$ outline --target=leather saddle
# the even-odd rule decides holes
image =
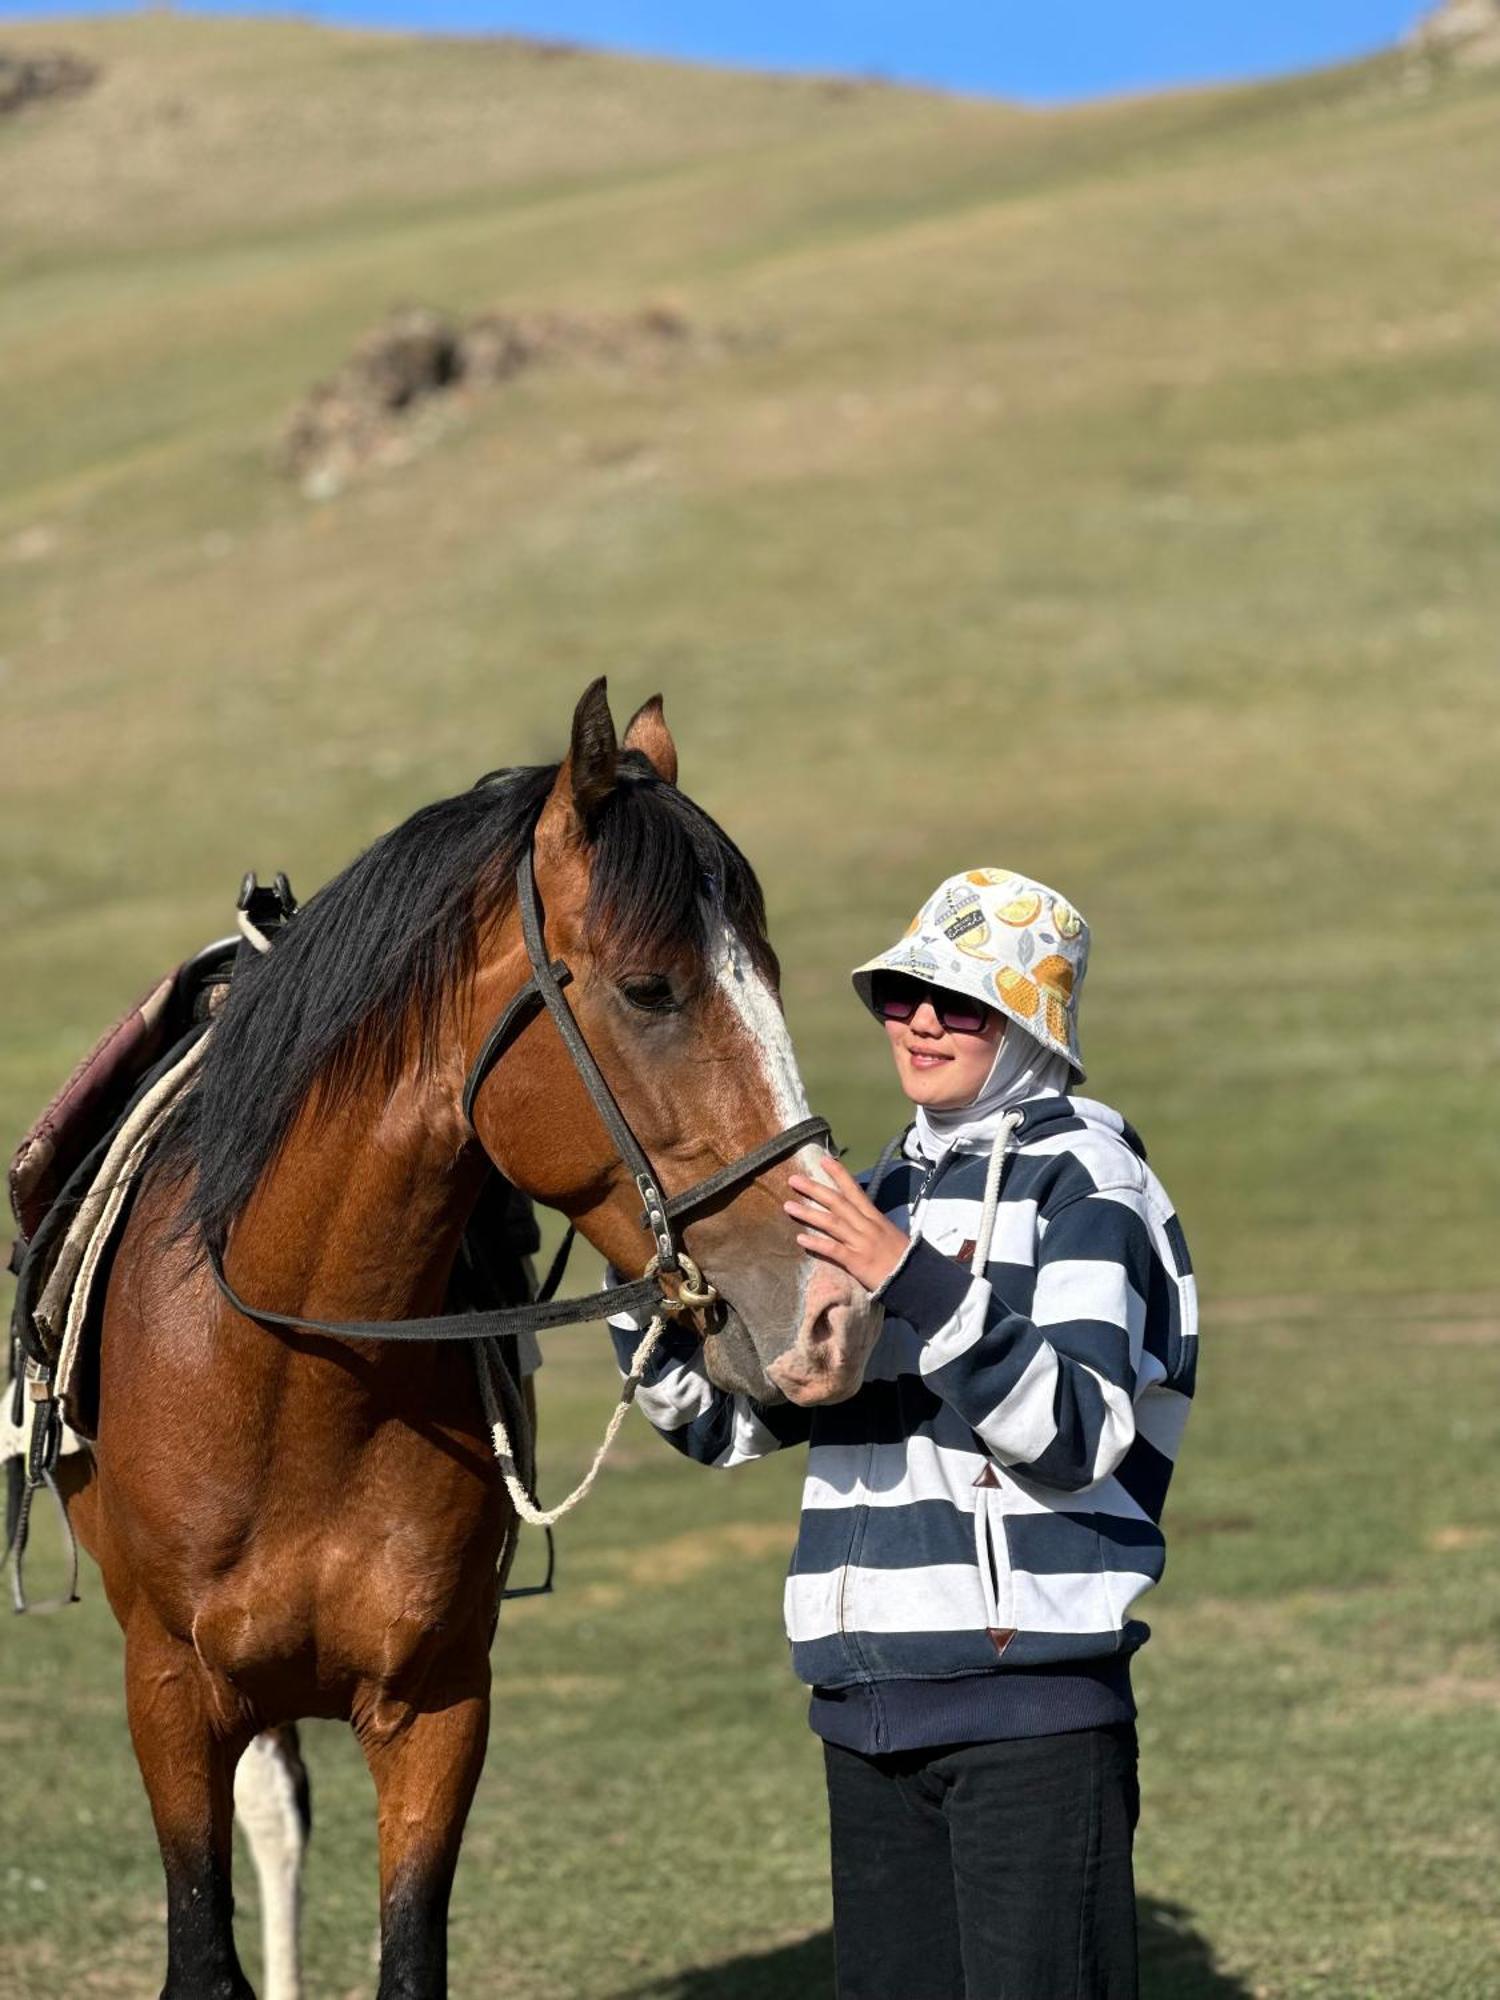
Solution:
[[[18,1231],[9,1264],[18,1281],[12,1321],[12,1368],[19,1397],[25,1361],[53,1365],[31,1313],[54,1264],[56,1253],[124,1120],[154,1080],[180,1060],[226,1001],[237,963],[252,950],[249,933],[259,934],[262,950],[295,915],[298,905],[284,874],[268,889],[247,874],[238,899],[243,932],[208,944],[156,984],[117,1021],[82,1060],[22,1139],[9,1168],[9,1196]],[[541,1242],[530,1200],[493,1169],[486,1178],[455,1266],[444,1310],[455,1312],[526,1303],[534,1294],[531,1260]],[[83,1411],[84,1435],[93,1411]]]

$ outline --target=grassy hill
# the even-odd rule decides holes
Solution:
[[[1494,1629],[1475,1622],[1497,1543],[1493,1228],[1500,1154],[1489,1104],[1500,917],[1493,198],[1500,162],[1500,77],[1427,74],[1401,56],[1277,84],[1043,113],[875,85],[737,75],[567,51],[152,15],[16,28],[6,44],[72,46],[102,65],[89,94],[0,119],[0,844],[9,892],[0,1129],[13,1136],[108,1018],[226,918],[242,869],[286,867],[304,893],[390,821],[495,764],[557,751],[576,692],[606,670],[622,708],[663,686],[692,788],[761,866],[812,1100],[868,1155],[899,1114],[843,976],[952,867],[1001,859],[1057,882],[1092,919],[1097,947],[1084,1015],[1093,1087],[1139,1122],[1186,1219],[1208,1300],[1205,1393],[1171,1519],[1179,1542],[1143,1678],[1150,1749],[1142,1879],[1158,1994],[1481,1995],[1492,1985],[1493,1911],[1473,1883],[1494,1854]],[[458,1990],[541,1996],[815,1991],[824,1916],[814,1775],[774,1628],[795,1466],[709,1493],[644,1439],[568,1539],[569,1595],[512,1619],[503,1705],[459,1899]],[[412,459],[317,505],[270,469],[284,413],[396,301],[608,312],[668,301],[696,324],[754,336],[667,369],[540,369],[481,399]],[[88,1883],[3,1911],[27,1994],[90,1962],[109,1992],[146,1992],[155,1964],[155,1865],[123,1741],[112,1634],[96,1588],[83,1613],[5,1634],[1,1667],[27,1746],[24,1780],[58,1857],[87,1855]],[[319,1991],[360,1991],[372,1895],[363,1781],[330,1736],[312,1930]],[[587,1334],[556,1354],[546,1408],[559,1486],[609,1393]],[[60,1684],[106,1775],[81,1832],[38,1719]],[[652,1853],[680,1854],[691,1813],[700,1906],[663,1908]],[[671,1766],[630,1722],[646,1705],[677,1750]],[[650,1982],[736,1959],[735,1984]]]

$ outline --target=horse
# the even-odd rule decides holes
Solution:
[[[490,1168],[565,1216],[621,1274],[649,1268],[640,1189],[549,1011],[526,1011],[502,1058],[474,1066],[526,982],[529,960],[515,885],[530,870],[549,952],[566,958],[571,1013],[621,1115],[659,1171],[665,1195],[710,1180],[681,1241],[718,1300],[691,1312],[712,1380],[765,1403],[839,1400],[858,1388],[880,1314],[857,1284],[798,1249],[781,1207],[790,1171],[816,1172],[824,1148],[812,1140],[749,1172],[807,1114],[755,875],[737,846],[677,784],[677,751],[656,696],[617,735],[602,679],[579,700],[562,761],[500,772],[419,811],[378,840],[308,902],[269,951],[238,971],[196,1075],[140,1184],[109,1277],[102,1318],[97,1442],[67,1501],[124,1634],[127,1715],[166,1873],[167,2000],[244,2000],[251,1992],[234,1947],[230,1870],[235,1789],[262,1874],[293,1895],[300,1842],[294,1721],[338,1717],[352,1725],[377,1788],[381,2000],[427,2000],[446,1991],[447,1911],[460,1840],[485,1753],[498,1593],[518,1523],[494,1462],[469,1349],[353,1337],[320,1324],[419,1317],[440,1311],[461,1235]]]

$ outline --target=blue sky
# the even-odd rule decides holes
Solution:
[[[737,6],[721,0],[424,0],[309,0],[309,4],[274,9],[347,24],[477,33],[518,32],[576,40],[612,48],[761,67],[866,72],[1043,102],[1167,84],[1259,76],[1343,59],[1392,43],[1422,9],[1423,0],[1263,0],[1248,7],[1233,0],[938,0],[762,0]],[[82,6],[0,0],[0,19],[129,9],[106,0]],[[193,11],[239,13],[274,11],[244,0],[222,7],[211,2]]]

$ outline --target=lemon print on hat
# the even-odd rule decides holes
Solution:
[[[1080,935],[1083,929],[1083,921],[1071,905],[1061,898],[1054,898],[1052,904],[1052,919],[1059,937],[1066,941],[1072,941]]]
[[[1037,962],[1032,969],[1032,976],[1039,987],[1053,992],[1065,1000],[1072,995],[1075,979],[1074,968],[1068,960],[1056,954],[1050,954]]]
[[[1069,1037],[1068,1005],[1074,986],[1074,969],[1066,959],[1054,954],[1041,959],[1033,969],[1033,976],[1043,997],[1043,1014],[1047,1032],[1054,1042],[1067,1044]]]
[[[1012,899],[1002,906],[996,914],[1002,922],[1018,928],[1030,925],[1040,914],[1042,907],[1042,898],[1038,893],[1028,891]]]
[[[1036,1014],[1041,1001],[1041,995],[1032,979],[1012,967],[1001,966],[995,976],[995,985],[998,997],[1012,1012],[1029,1020]]]

